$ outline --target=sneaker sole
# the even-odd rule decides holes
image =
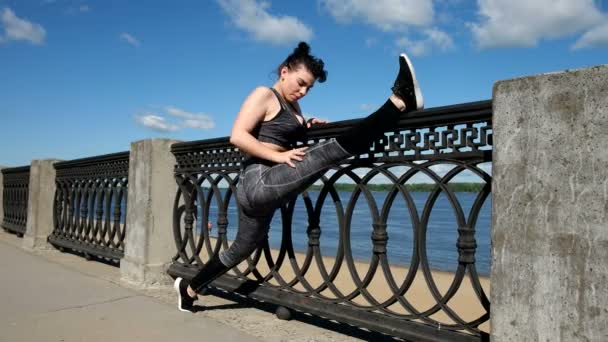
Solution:
[[[419,110],[423,108],[424,108],[424,103],[422,94],[415,74],[415,71],[411,62],[408,56],[404,53],[403,53],[399,56],[404,58],[409,68],[412,78],[412,82],[413,82],[416,100],[416,109]]]
[[[183,278],[179,277],[174,281],[174,286],[173,286],[178,296],[178,300],[177,304],[178,310],[183,312],[192,313],[192,311],[186,310],[181,307],[181,295],[179,287],[179,285],[182,279]]]

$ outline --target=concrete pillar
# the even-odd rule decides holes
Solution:
[[[176,251],[172,230],[173,202],[177,187],[173,174],[176,161],[170,150],[171,145],[178,141],[165,139],[148,139],[132,143],[129,162],[128,193],[125,245],[125,252],[120,264],[122,281],[141,287],[149,287],[166,285],[171,283],[171,279],[166,272]]]
[[[51,248],[47,242],[47,238],[51,233],[54,227],[53,220],[53,211],[54,199],[56,188],[55,180],[56,174],[53,164],[60,160],[54,159],[45,159],[43,160],[32,160],[30,168],[30,174],[28,196],[26,231],[23,237],[22,247],[29,250],[36,249],[47,249]]]
[[[585,69],[534,76],[498,82],[494,87],[493,104],[493,216],[491,294],[491,341],[608,341],[608,77],[608,65]]]

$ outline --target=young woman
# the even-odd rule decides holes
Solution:
[[[197,298],[196,294],[215,279],[245,259],[265,242],[272,217],[276,209],[287,203],[312,184],[331,166],[354,155],[365,153],[372,141],[396,124],[401,112],[423,109],[423,99],[410,61],[404,53],[399,57],[400,69],[389,98],[384,105],[357,125],[338,137],[306,147],[295,148],[296,142],[305,140],[306,130],[313,125],[326,122],[318,119],[304,121],[298,101],[307,94],[317,81],[321,83],[327,79],[323,61],[311,55],[309,45],[302,41],[278,68],[278,79],[271,88],[259,87],[252,91],[244,102],[233,125],[230,142],[247,154],[240,176],[236,198],[241,210],[237,235],[229,249],[212,257],[190,282],[178,277],[174,284],[178,297],[178,308],[182,311],[193,311],[193,303]]]

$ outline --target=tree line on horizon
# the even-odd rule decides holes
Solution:
[[[476,193],[481,191],[485,185],[485,183],[462,182],[456,182],[452,183],[447,183],[448,188],[455,192],[469,192]],[[434,183],[414,183],[412,184],[405,184],[406,189],[411,192],[431,192],[438,186]],[[393,184],[367,184],[366,186],[370,191],[385,192],[392,190],[394,186]],[[336,183],[332,186],[338,191],[352,192],[357,186],[357,184],[351,183]],[[312,185],[305,190],[309,191],[320,191],[324,185]],[[207,191],[211,189],[204,185],[203,190]],[[220,189],[227,189],[225,187],[220,186]]]
[[[447,183],[448,188],[455,192],[480,192],[486,184],[484,183],[460,182]],[[438,186],[434,183],[415,183],[413,184],[405,184],[406,189],[411,192],[431,192]],[[392,184],[367,184],[366,186],[370,191],[385,192],[392,190],[395,186]],[[357,186],[357,184],[347,183],[335,183],[334,188],[338,191],[347,191],[352,192]],[[324,185],[312,185],[306,190],[313,191],[319,191]]]

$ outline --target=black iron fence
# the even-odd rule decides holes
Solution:
[[[15,233],[21,237],[26,230],[28,199],[30,171],[30,166],[24,166],[22,167],[10,168],[2,169],[3,179],[3,207],[4,215],[2,223],[2,227],[6,230]]]
[[[66,248],[76,252],[83,253],[87,258],[94,256],[118,262],[124,255],[125,222],[127,206],[129,152],[118,153],[70,161],[60,162],[54,164],[56,171],[56,188],[53,219],[54,229],[48,238],[49,242],[60,249]]]
[[[326,172],[320,182],[280,210],[273,220],[281,220],[279,249],[272,250],[268,244],[254,253],[250,258],[213,283],[217,287],[249,295],[254,298],[392,335],[414,340],[484,340],[488,338],[489,301],[476,265],[477,245],[477,222],[482,206],[487,205],[491,191],[491,176],[483,164],[491,162],[491,101],[483,101],[404,114],[398,126],[370,147],[370,153],[352,158]],[[177,252],[169,271],[171,275],[189,278],[214,254],[228,247],[235,234],[238,211],[235,195],[242,154],[225,138],[174,144],[171,150],[176,157],[175,178],[179,187],[174,204],[174,233]],[[435,237],[429,230],[429,221],[440,200],[447,203],[453,220],[440,225],[456,237],[450,246],[457,259],[455,268],[440,275],[431,268],[430,256]],[[478,177],[478,187],[469,206],[464,206],[451,183],[464,173]],[[313,130],[307,143],[312,143],[333,137],[351,127],[358,119],[321,126]],[[421,205],[412,193],[411,182],[422,175],[431,184]],[[369,223],[364,233],[367,243],[355,239],[354,227],[361,224],[365,215],[354,216],[361,210],[367,211]],[[410,256],[405,267],[396,267],[390,250],[401,250]],[[400,228],[410,232],[405,242],[394,244],[388,240],[398,236]],[[456,298],[468,291],[471,295],[458,305]],[[373,190],[378,188],[378,178],[384,188],[380,197]],[[475,305],[480,309],[472,315],[468,309]],[[306,236],[296,234],[305,231]]]

